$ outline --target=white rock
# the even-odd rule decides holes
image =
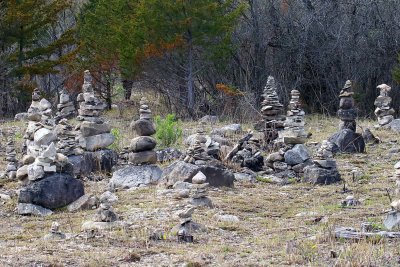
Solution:
[[[192,183],[195,184],[202,184],[206,182],[207,177],[200,171],[192,178]]]

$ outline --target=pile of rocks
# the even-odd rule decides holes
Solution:
[[[211,199],[208,198],[207,189],[209,185],[210,184],[206,183],[207,178],[200,170],[192,179],[192,187],[191,185],[192,193],[192,198],[190,202],[189,203],[194,206],[201,206],[208,207],[212,208],[213,206]]]
[[[155,139],[151,137],[156,132],[155,127],[151,119],[151,112],[144,97],[140,102],[140,116],[139,120],[134,121],[131,123],[131,127],[135,132],[139,136],[131,140],[130,147],[125,149],[124,153],[121,156],[128,160],[129,164],[113,172],[113,175],[110,181],[109,186],[112,188],[129,188],[146,186],[157,183],[161,177],[162,171],[158,166],[154,165],[157,161],[157,154],[154,150],[157,144]]]
[[[214,139],[222,140],[226,142],[225,138],[222,137],[218,135],[213,135],[211,138],[210,136],[206,134],[207,125],[205,121],[200,121],[196,130],[195,134],[191,135],[185,140],[185,144],[189,147],[194,147],[200,145],[203,148],[207,155],[213,158],[218,159],[220,158],[220,152],[221,146],[219,142]],[[198,143],[200,144],[196,145],[196,141],[200,142]]]
[[[291,90],[291,99],[288,108],[286,119],[284,123],[284,130],[280,132],[280,140],[287,144],[302,144],[306,142],[308,136],[304,128],[305,124],[304,118],[306,113],[302,110],[300,102],[300,92],[296,90]]]
[[[230,161],[235,164],[239,167],[244,168],[248,168],[253,171],[262,171],[264,164],[264,159],[261,153],[260,149],[261,145],[259,140],[253,137],[253,133],[251,132],[240,139],[233,149],[226,156],[225,160]]]
[[[279,102],[279,98],[277,94],[277,86],[274,77],[269,76],[266,85],[264,89],[262,106],[261,111],[262,116],[262,120],[257,123],[254,127],[257,131],[261,131],[264,132],[266,142],[269,143],[274,140],[278,137],[278,132],[283,130],[285,118],[284,113],[283,105]]]
[[[377,117],[378,121],[378,127],[381,127],[387,125],[392,122],[394,118],[393,115],[395,113],[394,109],[390,107],[391,101],[392,103],[392,99],[389,95],[390,90],[391,92],[391,87],[385,84],[380,85],[376,88],[380,90],[380,94],[375,101],[374,104],[376,107],[375,112],[374,112]]]
[[[79,116],[76,118],[80,121],[82,121],[78,127],[80,130],[80,134],[78,138],[80,147],[87,151],[93,151],[105,149],[115,141],[115,137],[110,133],[111,129],[110,125],[104,122],[104,119],[100,117],[106,106],[95,96],[92,84],[92,77],[89,71],[87,69],[84,73],[84,83],[82,87],[82,93],[78,94],[77,100],[79,104],[79,111],[78,109]]]
[[[49,109],[51,113],[51,105],[47,100],[43,99],[40,100],[40,96],[39,91],[35,89],[32,95],[32,103],[28,111],[28,118],[29,120],[27,128],[24,135],[24,150],[26,154],[22,159],[23,166],[18,169],[16,174],[18,179],[21,181],[25,181],[28,177],[28,165],[33,163],[40,154],[42,150],[42,146],[48,146],[56,139],[53,129],[54,125],[50,117]]]
[[[75,117],[76,111],[75,113],[75,108],[73,103],[70,99],[68,92],[64,89],[60,92],[59,103],[57,106],[57,110],[58,110],[56,114],[55,121],[57,123],[62,119],[69,119]]]
[[[66,235],[60,231],[60,224],[57,222],[53,222],[50,229],[49,233],[43,238],[46,240],[61,240],[66,238]]]
[[[132,122],[131,126],[135,131],[138,137],[132,139],[130,144],[129,163],[137,165],[146,164],[155,164],[157,161],[157,154],[154,150],[157,144],[156,140],[151,136],[155,134],[156,130],[153,122],[152,121],[152,115],[151,111],[148,106],[146,98],[142,98],[140,102],[140,111],[139,109],[140,116],[139,120]]]
[[[357,153],[365,152],[365,143],[363,138],[361,134],[356,133],[356,122],[357,112],[354,106],[354,101],[353,96],[354,92],[352,90],[352,83],[348,80],[339,95],[340,99],[340,105],[339,109],[337,113],[342,122],[341,123],[339,132],[336,133],[329,138],[329,141],[335,145],[334,152]]]
[[[321,145],[316,154],[313,161],[313,165],[307,166],[304,170],[304,178],[303,178],[305,182],[309,182],[315,184],[329,184],[337,182],[341,180],[340,174],[337,169],[336,161],[333,158],[333,154],[334,144],[333,144],[326,140],[324,140]]]
[[[187,149],[186,153],[183,157],[183,161],[187,163],[189,163],[197,165],[204,165],[209,161],[212,159],[207,153],[203,147],[201,141],[202,140],[196,139],[193,145],[192,145]]]
[[[62,118],[58,123],[55,128],[55,132],[57,136],[57,140],[58,140],[56,147],[57,147],[57,152],[66,155],[66,156],[77,155],[83,154],[84,150],[81,147],[77,146],[76,138],[78,134],[75,130],[73,126],[70,124],[66,118]]]
[[[16,158],[16,154],[15,145],[14,141],[12,137],[9,137],[7,141],[6,148],[6,162],[7,160],[6,174],[9,179],[15,179],[16,177],[16,172],[18,167],[18,163]]]

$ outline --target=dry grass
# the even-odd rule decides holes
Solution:
[[[359,227],[362,222],[371,221],[379,228],[389,205],[386,189],[395,187],[392,177],[393,166],[398,159],[397,155],[390,157],[386,151],[397,144],[399,135],[382,130],[375,130],[376,135],[382,139],[382,144],[367,147],[367,154],[351,155],[341,155],[337,157],[340,171],[351,193],[343,193],[343,185],[313,186],[301,183],[279,186],[267,183],[249,184],[237,184],[234,189],[214,189],[209,192],[216,209],[201,209],[195,212],[194,219],[208,227],[208,232],[195,235],[195,244],[178,244],[173,237],[165,241],[149,241],[148,236],[156,230],[167,231],[178,222],[171,214],[185,204],[185,200],[174,200],[170,194],[164,194],[161,188],[153,187],[130,191],[116,192],[120,200],[114,207],[117,213],[130,224],[129,228],[102,232],[97,237],[88,239],[80,229],[82,222],[90,219],[95,211],[84,211],[71,214],[62,210],[47,218],[17,216],[14,211],[16,200],[0,204],[0,247],[2,251],[0,258],[0,266],[183,266],[277,266],[398,266],[400,254],[399,240],[383,240],[376,242],[361,241],[357,243],[333,239],[332,232],[335,226]],[[311,142],[318,142],[326,138],[338,128],[337,118],[325,118],[310,115],[307,119],[307,129],[313,133]],[[120,129],[124,146],[134,135],[127,126],[137,113],[127,110],[121,118],[116,110],[106,114],[115,128]],[[70,234],[71,238],[61,242],[42,241],[42,238],[50,228],[52,221],[58,221],[63,231]],[[362,204],[354,208],[341,208],[339,202],[350,194],[362,200]],[[217,213],[230,214],[240,217],[240,223],[227,223],[215,221],[212,216]],[[86,191],[96,194],[102,193],[108,180],[97,182],[86,182]],[[325,218],[317,223],[310,217],[298,217],[294,215],[304,212],[314,212]],[[184,123],[185,137],[195,132],[196,122]],[[16,182],[2,183],[3,190],[13,190],[17,188]],[[363,173],[354,180],[350,172],[356,167]],[[373,121],[361,121],[359,126],[372,128]],[[16,126],[22,128],[23,124],[9,123],[0,127]],[[232,136],[233,141],[241,136]],[[245,124],[244,129],[251,126]]]

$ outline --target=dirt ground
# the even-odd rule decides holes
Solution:
[[[371,241],[364,240],[356,242],[334,239],[333,229],[338,226],[359,227],[364,222],[371,222],[376,229],[383,229],[382,222],[391,205],[387,192],[394,192],[393,166],[399,159],[398,153],[390,154],[389,149],[399,146],[399,135],[385,130],[373,130],[374,121],[360,121],[359,126],[370,127],[383,143],[367,147],[367,153],[354,155],[340,155],[336,157],[341,175],[345,182],[347,191],[343,192],[344,183],[325,186],[314,186],[302,183],[297,183],[281,186],[266,182],[250,183],[236,183],[235,188],[209,189],[209,195],[215,205],[214,209],[197,209],[192,218],[207,227],[207,231],[194,234],[194,243],[178,243],[176,237],[167,235],[166,240],[155,241],[149,240],[149,236],[156,231],[167,232],[180,221],[172,215],[185,205],[187,200],[175,200],[170,191],[158,186],[153,186],[132,191],[118,191],[119,202],[113,206],[116,212],[127,225],[119,229],[107,230],[89,235],[81,230],[82,223],[92,218],[94,210],[71,213],[61,209],[46,218],[18,216],[15,211],[17,200],[15,196],[10,200],[0,199],[0,266],[396,266],[400,264],[400,241],[383,239]],[[310,143],[324,140],[337,129],[338,119],[309,116],[307,120],[307,130],[313,133]],[[60,222],[62,232],[67,233],[67,239],[60,241],[46,241],[42,238],[47,234],[53,221]],[[129,143],[128,119],[117,120],[116,114],[109,114],[113,126],[121,129],[121,144]],[[98,182],[85,181],[85,192],[100,195],[105,189],[109,176]],[[361,201],[361,205],[350,208],[342,208],[340,202],[351,194]],[[15,192],[19,186],[17,182],[2,181],[0,192]],[[215,219],[214,214],[225,214],[236,215],[240,222],[222,222]],[[3,130],[11,126],[18,127],[23,132],[24,123],[4,123],[0,126]],[[351,171],[357,169],[358,175],[353,179]],[[190,130],[194,123],[183,126]]]

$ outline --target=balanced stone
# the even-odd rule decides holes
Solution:
[[[389,97],[389,92],[391,91],[391,87],[385,84],[380,85],[376,88],[380,90],[380,94],[376,99],[374,104],[376,107],[375,112],[374,112],[377,117],[379,126],[384,126],[390,123],[394,120],[393,116],[395,112],[393,108],[389,107],[391,103],[393,98]]]

